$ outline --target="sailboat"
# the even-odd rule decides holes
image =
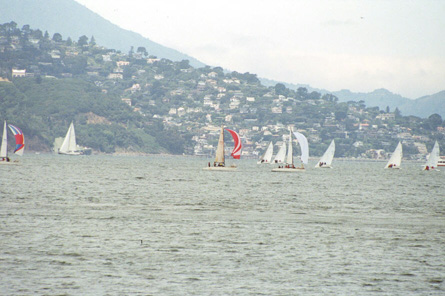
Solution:
[[[272,141],[271,141],[268,147],[265,152],[261,157],[257,164],[266,164],[271,163],[271,161],[273,154],[273,145]]]
[[[277,168],[272,169],[272,172],[296,172],[305,171],[304,164],[308,164],[308,158],[309,154],[308,143],[306,137],[302,134],[298,132],[293,132],[293,134],[297,140],[300,146],[301,154],[300,158],[302,163],[300,167],[295,167],[293,159],[292,138],[292,130],[290,130],[288,145],[287,154],[285,161],[285,165]]]
[[[319,161],[315,166],[315,168],[332,168],[331,164],[335,153],[335,142],[333,139],[332,141],[327,149]]]
[[[16,147],[15,148],[14,153],[21,156],[23,155],[25,145],[24,144],[24,136],[22,131],[17,127],[11,124],[8,125],[8,126],[14,135],[16,143]],[[0,145],[0,164],[11,164],[10,160],[8,156],[7,145],[7,127],[6,129],[7,124],[5,120],[4,125],[1,147]]]
[[[212,167],[209,161],[207,168],[206,166],[203,170],[227,171],[234,171],[238,168],[234,165],[229,166],[231,167],[226,167],[225,163],[224,146],[224,126],[221,127],[220,135],[216,152],[215,160]],[[242,147],[241,140],[239,134],[232,130],[226,129],[232,136],[234,140],[234,148],[232,151],[231,156],[235,159],[240,159],[241,151]]]
[[[82,155],[83,151],[78,148],[76,141],[75,131],[74,126],[72,121],[71,123],[62,144],[58,150],[59,155],[60,154],[69,155]]]
[[[440,150],[438,142],[436,141],[425,165],[424,166],[423,170],[437,170],[437,165],[440,158]]]
[[[399,142],[385,167],[385,168],[400,169],[401,162],[403,153],[402,151],[402,147],[401,142]]]

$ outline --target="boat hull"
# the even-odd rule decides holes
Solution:
[[[203,170],[208,171],[236,171],[237,169],[237,167],[214,167],[210,166],[212,167],[204,167]]]
[[[271,170],[273,171],[271,172],[284,172],[289,173],[299,172],[303,172],[307,171],[303,168],[275,168]]]
[[[19,164],[18,161],[8,161],[10,162],[6,161],[0,161],[0,165],[17,165]]]

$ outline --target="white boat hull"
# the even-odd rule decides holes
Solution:
[[[237,169],[237,167],[236,166],[222,167],[217,167],[219,166],[214,167],[210,166],[212,167],[204,167],[203,170],[208,171],[236,171]]]
[[[332,166],[328,165],[324,165],[322,166],[318,166],[315,168],[332,168]]]
[[[0,165],[17,165],[20,163],[17,161],[8,161],[10,162],[4,161],[0,161]]]
[[[81,152],[70,152],[64,153],[59,151],[58,154],[65,155],[83,155],[83,153]]]
[[[288,173],[287,172],[291,173],[296,172],[303,172],[307,171],[303,168],[275,168],[271,170],[273,171],[271,172],[284,172]]]

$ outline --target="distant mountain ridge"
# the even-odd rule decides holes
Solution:
[[[377,89],[369,93],[356,93],[345,89],[333,92],[323,89],[314,88],[308,85],[299,84],[282,83],[287,87],[295,90],[300,87],[304,87],[310,92],[315,91],[324,94],[330,93],[336,96],[339,100],[339,102],[356,101],[364,101],[367,107],[378,107],[382,110],[386,110],[388,106],[392,112],[397,108],[401,111],[402,115],[414,115],[422,118],[426,118],[435,113],[440,115],[445,119],[445,90],[439,92],[435,94],[421,97],[414,100],[403,97],[399,94],[395,94],[386,89]],[[272,86],[279,82],[272,80],[261,78],[262,83],[267,86]]]
[[[80,36],[84,35],[91,39],[93,35],[97,43],[111,49],[120,50],[125,53],[128,53],[131,47],[136,51],[137,47],[146,47],[148,54],[174,61],[189,60],[190,64],[195,67],[201,67],[205,65],[196,59],[173,49],[163,46],[148,39],[137,33],[123,29],[112,23],[73,0],[0,0],[0,23],[4,23],[12,21],[16,22],[20,28],[24,25],[29,25],[32,27],[48,31],[51,37],[55,33],[60,33],[64,38],[71,37],[75,42]]]

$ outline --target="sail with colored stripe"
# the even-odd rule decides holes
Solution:
[[[226,129],[232,136],[234,140],[234,148],[231,154],[231,156],[235,159],[240,159],[241,153],[242,145],[240,137],[238,133],[232,130],[228,129]]]
[[[24,151],[25,144],[23,132],[17,127],[11,124],[8,124],[8,126],[14,135],[15,139],[16,145],[14,152],[16,154],[22,156]]]

